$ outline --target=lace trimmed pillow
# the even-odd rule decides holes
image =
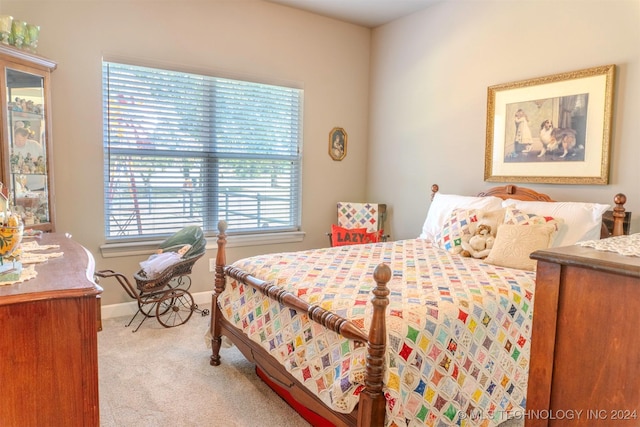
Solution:
[[[554,225],[556,232],[558,231],[560,227],[564,222],[563,218],[558,218],[551,216],[540,215],[533,213],[527,213],[513,206],[510,206],[505,209],[504,224],[513,225],[524,225],[543,224]]]
[[[595,240],[600,238],[602,219],[602,214],[612,206],[606,204],[571,202],[555,202],[523,201],[512,199],[508,199],[502,202],[502,207],[514,207],[526,212],[532,212],[540,216],[551,216],[555,218],[562,218],[564,222],[560,225],[558,233],[555,237],[553,246],[565,246],[572,245],[580,241]]]

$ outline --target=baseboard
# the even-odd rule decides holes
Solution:
[[[102,319],[112,318],[126,316],[132,316],[137,312],[138,308],[137,300],[132,302],[104,305],[101,308]],[[200,306],[211,303],[212,292],[204,291],[206,292],[191,293],[194,299],[195,304]]]

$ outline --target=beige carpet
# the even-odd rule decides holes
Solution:
[[[124,327],[130,318],[107,319],[103,321],[103,330],[98,334],[100,390],[100,405],[101,427],[209,426],[239,427],[268,426],[299,427],[310,426],[302,418],[256,376],[253,365],[248,362],[236,348],[221,349],[222,365],[215,367],[209,365],[210,350],[206,346],[204,337],[209,321],[209,316],[203,317],[196,312],[186,324],[168,329],[163,327],[154,319],[147,319],[137,332],[131,333],[137,322],[138,318],[131,327]],[[511,420],[500,427],[518,427],[523,425],[523,421]]]
[[[129,328],[124,327],[130,318],[107,319],[103,321],[103,331],[98,333],[100,390],[100,405],[101,427],[206,426],[283,426],[287,427],[310,426],[302,418],[256,376],[253,365],[248,362],[236,348],[227,348],[221,350],[222,366],[214,367],[209,365],[210,350],[206,347],[204,336],[210,319],[195,313],[186,324],[168,329],[163,327],[154,319],[147,319],[137,332],[131,333],[137,321]]]

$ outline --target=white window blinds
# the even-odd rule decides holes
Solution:
[[[300,230],[302,91],[298,89],[108,62],[103,62],[103,104],[105,164],[105,233],[108,240],[155,237],[172,233],[188,225],[199,225],[207,232],[215,232],[219,220],[227,220],[229,234],[242,234]]]

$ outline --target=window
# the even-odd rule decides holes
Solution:
[[[108,241],[155,238],[172,233],[188,225],[200,225],[206,233],[216,231],[219,219],[227,221],[229,234],[245,234],[300,230],[302,90],[297,89],[103,61],[103,109],[105,164],[105,234]]]

